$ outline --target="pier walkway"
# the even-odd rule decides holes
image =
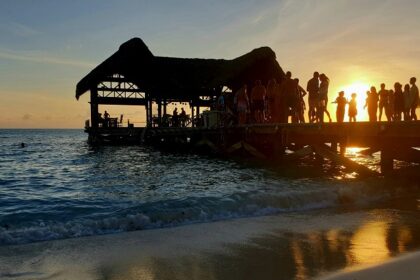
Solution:
[[[315,154],[332,160],[358,172],[373,173],[370,169],[357,164],[344,157],[346,147],[366,147],[365,153],[371,154],[377,152],[381,152],[381,171],[385,173],[393,170],[393,159],[416,163],[420,163],[420,151],[415,148],[420,146],[420,120],[411,122],[368,122],[346,123],[298,124],[254,124],[239,126],[208,128],[201,127],[167,128],[86,128],[91,143],[134,144],[141,144],[152,145],[168,149],[179,150],[202,151],[227,156],[239,154],[272,161]]]

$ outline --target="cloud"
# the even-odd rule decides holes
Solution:
[[[42,33],[37,30],[29,26],[16,22],[8,22],[0,25],[0,30],[1,30],[6,33],[6,32],[13,35],[18,37],[29,38],[34,36],[38,36]]]
[[[95,64],[77,60],[65,58],[56,57],[41,53],[19,52],[7,50],[0,50],[0,58],[15,60],[32,62],[39,63],[55,64],[71,66],[85,68],[91,68],[95,66]]]

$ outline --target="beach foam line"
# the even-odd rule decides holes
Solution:
[[[321,280],[369,280],[373,279],[390,280],[400,279],[409,280],[416,280],[420,279],[420,250],[419,252],[411,253],[400,256],[385,262],[381,264],[369,267],[364,267],[354,268],[350,271],[346,271],[346,270],[328,275],[316,279]]]

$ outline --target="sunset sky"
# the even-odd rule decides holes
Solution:
[[[89,117],[88,95],[82,97],[78,102],[74,97],[76,83],[96,66],[116,51],[120,44],[133,37],[141,37],[155,55],[179,57],[220,58],[232,59],[260,46],[269,46],[276,52],[278,61],[285,71],[290,70],[294,76],[299,77],[304,86],[315,70],[326,73],[331,79],[329,99],[334,100],[338,91],[355,83],[378,86],[383,81],[389,86],[397,81],[406,84],[411,76],[420,77],[420,0],[238,0],[140,1],[130,0],[116,1],[94,0],[50,1],[1,0],[0,8],[0,128],[81,128]],[[138,109],[130,108],[131,118],[143,118],[135,115]],[[329,110],[334,113],[334,105]]]

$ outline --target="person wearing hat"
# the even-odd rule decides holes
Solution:
[[[348,102],[347,100],[344,96],[344,91],[340,91],[338,95],[338,96],[334,102],[331,103],[337,103],[336,116],[337,122],[340,123],[344,122],[345,108],[345,107]]]

